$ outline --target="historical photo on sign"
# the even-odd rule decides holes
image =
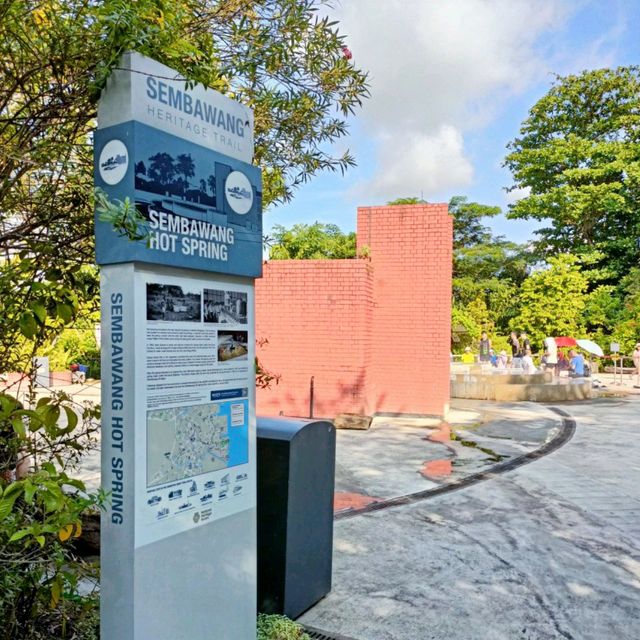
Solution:
[[[247,324],[247,293],[243,292],[214,289],[204,289],[203,296],[203,316],[204,322],[211,323],[226,323]]]
[[[221,362],[232,360],[246,360],[248,352],[248,331],[226,331],[220,330],[218,333],[218,360]]]
[[[196,160],[191,153],[184,153],[173,155],[164,151],[158,151],[146,158],[138,160],[135,165],[135,187],[139,190],[184,202],[202,206],[203,211],[206,207],[216,208],[216,179],[212,172],[208,173],[204,167],[211,169],[211,165],[203,165],[202,171],[196,164]]]
[[[147,320],[174,321],[201,322],[201,291],[185,291],[182,286],[156,283],[147,283]]]

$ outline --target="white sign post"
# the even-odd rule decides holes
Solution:
[[[110,495],[101,530],[101,637],[111,640],[247,640],[255,638],[256,582],[255,393],[254,279],[261,271],[261,187],[259,170],[247,163],[252,158],[252,115],[245,107],[205,88],[188,88],[175,71],[137,54],[126,54],[101,99],[95,143],[96,183],[113,200],[131,199],[143,217],[144,238],[134,241],[117,233],[111,223],[96,217],[97,256],[102,268],[102,486]]]
[[[612,358],[613,362],[614,374],[613,383],[614,385],[618,384],[616,380],[617,368],[617,361],[620,347],[619,343],[611,342],[610,345],[610,351],[613,356]],[[622,384],[622,372],[623,374],[622,365],[622,360],[620,360],[620,384]]]

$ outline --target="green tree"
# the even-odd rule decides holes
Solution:
[[[482,325],[480,325],[468,310],[454,305],[452,308],[452,325],[451,348],[452,352],[457,353],[462,353],[468,345],[470,348],[477,340],[482,330]]]
[[[618,302],[619,306],[617,315],[611,331],[611,337],[620,343],[622,353],[631,354],[636,343],[640,341],[640,267],[634,267],[622,280],[619,289],[622,295]]]
[[[278,260],[287,259],[343,259],[356,257],[356,232],[343,233],[337,225],[316,222],[312,224],[296,224],[290,230],[278,224],[274,226],[269,255],[270,259]]]
[[[423,204],[427,202],[416,197],[401,197],[388,202],[387,203],[388,206],[408,205],[419,204]]]
[[[508,145],[510,151],[504,162],[515,178],[511,189],[529,189],[529,195],[510,206],[509,217],[538,220],[551,223],[537,231],[536,251],[540,257],[568,251],[578,255],[597,253],[601,257],[589,269],[604,269],[609,283],[614,283],[632,267],[638,264],[640,257],[640,83],[640,66],[630,66],[589,71],[556,79],[550,91],[534,105],[521,127],[519,136]]]
[[[0,296],[10,308],[3,309],[0,371],[13,370],[16,340],[23,331],[32,339],[48,304],[43,287],[65,293],[60,313],[79,308],[74,298],[95,295],[95,279],[91,291],[82,292],[76,277],[80,265],[93,263],[93,181],[91,136],[95,123],[97,101],[108,76],[126,50],[137,50],[175,68],[191,82],[203,83],[252,107],[255,114],[255,162],[264,169],[264,204],[291,199],[295,187],[322,170],[344,170],[354,162],[351,154],[332,155],[331,144],[346,134],[346,116],[360,105],[367,92],[366,77],[343,53],[345,42],[334,23],[319,15],[322,0],[215,0],[177,0],[171,3],[160,0],[86,2],[82,0],[8,0],[0,4],[0,55],[2,70],[0,85],[0,255],[9,256],[24,255],[19,265],[9,260],[0,266],[0,280],[10,288],[0,290]],[[163,180],[174,178],[170,166],[147,166],[147,173]]]
[[[570,254],[560,254],[549,259],[546,267],[531,274],[524,282],[520,290],[520,312],[515,321],[516,327],[527,332],[534,348],[541,348],[545,336],[562,336],[583,337],[586,333],[586,326],[584,312],[587,305],[587,291],[589,284],[588,278],[582,269],[578,258]]]
[[[501,213],[501,207],[485,205],[475,202],[469,202],[467,196],[453,196],[449,202],[449,211],[454,220],[454,232],[453,247],[457,249],[490,243],[494,240],[490,228],[482,224],[482,219],[493,217]]]
[[[493,235],[490,228],[483,224],[483,219],[494,217],[500,213],[500,208],[469,201],[465,196],[454,196],[449,203],[449,210],[454,218],[453,261],[453,298],[455,306],[469,313],[471,308],[478,310],[474,315],[475,322],[484,329],[507,332],[511,321],[518,311],[518,289],[527,276],[532,262],[531,254],[522,246]]]

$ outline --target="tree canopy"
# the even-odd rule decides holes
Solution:
[[[583,337],[586,329],[584,315],[586,303],[585,295],[588,287],[588,280],[580,267],[578,258],[569,254],[562,254],[549,258],[548,265],[530,275],[523,283],[520,292],[520,312],[515,321],[515,325],[521,330],[525,330],[529,336],[534,347],[541,348],[542,342],[545,336],[566,336]]]
[[[337,225],[316,222],[312,224],[297,224],[288,229],[280,225],[275,225],[270,243],[269,257],[274,260],[291,259],[343,259],[356,257],[356,232],[343,233]]]
[[[540,256],[568,251],[578,255],[590,254],[599,258],[590,268],[601,270],[605,279],[613,284],[640,260],[640,66],[587,71],[565,77],[558,76],[549,92],[534,105],[520,129],[520,135],[511,142],[505,164],[513,173],[514,183],[511,189],[529,189],[529,195],[510,206],[509,217],[549,221],[550,225],[537,231],[536,250]]]
[[[453,218],[453,301],[457,319],[468,316],[468,327],[474,325],[485,330],[497,329],[507,333],[511,321],[518,311],[518,289],[528,274],[532,259],[525,247],[493,235],[490,229],[482,220],[499,215],[501,208],[470,201],[464,196],[453,196],[449,203],[449,210]],[[468,345],[463,341],[458,347]]]
[[[493,217],[501,213],[501,207],[485,205],[475,202],[469,202],[467,196],[453,196],[449,202],[449,212],[453,217],[454,236],[453,243],[454,249],[469,247],[484,243],[488,243],[492,241],[491,229],[483,224],[482,219]]]
[[[355,67],[343,50],[345,43],[335,23],[317,13],[324,0],[177,0],[171,3],[160,0],[105,0],[99,3],[82,0],[8,0],[0,5],[0,247],[6,256],[22,255],[22,261],[5,261],[1,268],[0,283],[11,283],[12,290],[0,290],[3,299],[12,301],[2,312],[4,347],[15,343],[21,333],[33,339],[37,328],[70,320],[78,308],[78,299],[95,296],[95,281],[78,277],[80,265],[93,262],[93,190],[91,134],[95,126],[96,108],[101,89],[125,50],[136,50],[178,70],[188,81],[202,83],[250,106],[255,112],[255,162],[264,169],[264,204],[291,199],[295,187],[321,170],[344,170],[354,162],[348,151],[339,157],[332,155],[330,144],[346,134],[346,115],[355,110],[367,94],[366,75]],[[187,156],[169,167],[160,153],[148,167],[136,167],[136,172],[158,175],[173,171],[188,186],[193,173]],[[0,371],[16,365],[1,356]]]
[[[411,205],[416,204],[422,204],[426,202],[420,198],[414,197],[401,197],[387,202],[387,206]]]

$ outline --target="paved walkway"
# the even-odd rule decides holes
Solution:
[[[336,475],[336,512],[340,513],[396,497],[430,490],[446,484],[454,484],[469,476],[489,469],[498,462],[510,460],[537,449],[556,435],[560,424],[559,416],[546,410],[541,412],[539,406],[527,403],[507,404],[461,402],[451,411],[447,423],[437,419],[375,418],[369,431],[337,430]]]
[[[573,439],[551,455],[476,485],[418,503],[340,520],[335,523],[334,587],[331,593],[299,620],[314,627],[364,640],[542,640],[560,638],[576,640],[638,640],[640,629],[640,396],[625,399],[605,398],[561,407],[577,418],[577,430]],[[544,419],[552,415],[543,405],[522,407]]]
[[[567,444],[544,458],[466,488],[411,504],[336,520],[335,527],[333,591],[301,618],[301,623],[361,640],[639,640],[640,630],[640,394],[561,405],[577,422],[576,434]],[[377,420],[370,432],[338,432],[337,491],[347,498],[337,505],[342,517],[354,506],[441,486],[487,469],[495,457],[510,459],[537,448],[558,434],[558,416],[545,406],[532,403],[501,404],[456,400],[448,425],[432,421]],[[84,476],[90,486],[99,484],[98,452],[83,464]],[[73,388],[76,400],[98,400],[97,387]]]

